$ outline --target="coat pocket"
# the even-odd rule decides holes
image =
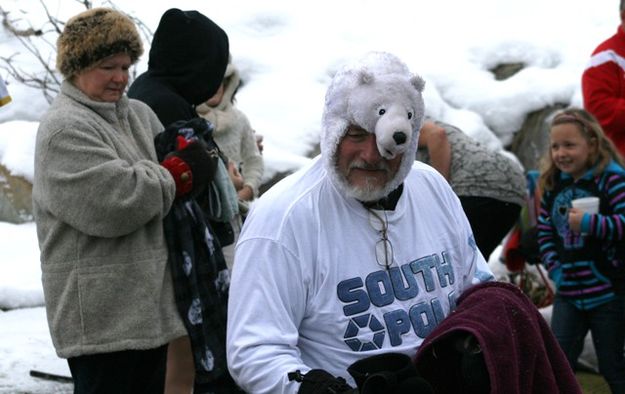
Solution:
[[[111,343],[128,340],[147,340],[159,336],[161,323],[160,319],[161,309],[160,305],[162,286],[164,281],[163,274],[170,274],[164,270],[165,264],[159,264],[153,261],[144,261],[140,263],[132,263],[108,265],[105,272],[81,272],[78,276],[78,284],[81,319],[82,319],[83,339],[85,345],[94,344]]]

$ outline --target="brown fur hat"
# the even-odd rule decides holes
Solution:
[[[130,56],[132,63],[136,62],[143,52],[142,42],[134,23],[130,18],[118,11],[108,8],[93,8],[76,15],[68,20],[63,31],[57,39],[57,57],[56,62],[58,70],[68,79],[106,57],[120,53],[125,53]]]

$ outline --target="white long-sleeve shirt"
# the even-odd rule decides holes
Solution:
[[[395,253],[389,270],[376,262],[375,245],[380,241],[379,224],[361,203],[340,193],[330,181],[320,160],[315,160],[310,166],[287,178],[262,196],[247,218],[236,249],[234,270],[230,289],[227,350],[230,371],[239,385],[249,393],[296,393],[300,383],[288,381],[287,374],[299,369],[303,373],[311,369],[321,368],[355,385],[345,368],[359,359],[382,352],[401,352],[413,356],[426,335],[449,313],[461,292],[472,284],[492,279],[492,273],[474,243],[471,230],[458,200],[444,179],[430,167],[418,162],[405,180],[403,192],[394,211],[377,211],[388,223],[388,237]]]

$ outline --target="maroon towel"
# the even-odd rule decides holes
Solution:
[[[435,387],[437,393],[451,393],[462,392],[454,383],[454,376],[458,376],[458,363],[436,353],[437,347],[448,339],[463,333],[470,333],[476,337],[481,348],[490,381],[490,393],[515,394],[538,393],[552,394],[557,393],[573,394],[582,392],[576,378],[547,323],[528,297],[515,285],[502,282],[488,282],[474,286],[463,293],[457,302],[457,308],[428,335],[416,355],[415,364],[421,375]]]

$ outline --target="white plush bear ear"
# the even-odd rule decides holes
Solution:
[[[359,84],[364,85],[372,84],[374,80],[374,74],[369,71],[365,69],[366,70],[362,70],[359,72],[358,81]]]
[[[410,80],[411,84],[415,87],[415,89],[421,93],[423,92],[425,86],[425,82],[423,78],[422,78],[418,75],[413,75]]]

